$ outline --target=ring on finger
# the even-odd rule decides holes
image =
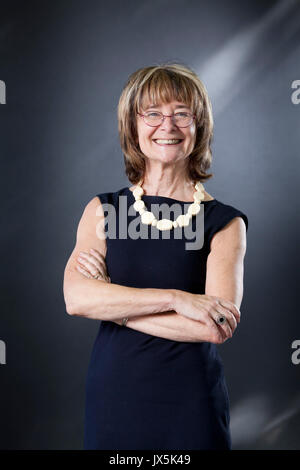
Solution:
[[[217,323],[221,325],[225,323],[226,321],[226,317],[222,315],[219,315],[218,319],[217,317]]]
[[[217,314],[219,315],[215,318],[214,319],[217,324],[221,325],[225,324],[227,319],[226,318],[223,314]]]

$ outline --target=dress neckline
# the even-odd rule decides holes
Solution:
[[[168,197],[164,196],[156,195],[145,195],[145,194],[141,197],[144,198],[154,198],[152,199],[158,198],[165,199],[181,203],[187,204],[191,204],[195,201],[184,201]],[[206,204],[209,203],[215,202],[217,201],[215,198],[211,200],[202,201],[200,202]],[[133,193],[128,186],[127,188],[126,186],[125,190],[130,193],[133,199],[134,199],[134,197]]]

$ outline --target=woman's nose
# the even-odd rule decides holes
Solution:
[[[163,130],[164,128],[168,129],[171,128],[176,127],[175,123],[173,121],[173,116],[164,116],[164,119],[160,126]]]

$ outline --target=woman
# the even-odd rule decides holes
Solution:
[[[243,292],[243,263],[246,247],[247,216],[239,210],[216,199],[205,191],[203,183],[213,175],[206,173],[211,163],[211,141],[213,133],[213,121],[210,102],[205,87],[192,70],[178,63],[141,68],[131,75],[122,92],[118,108],[119,134],[125,161],[126,173],[132,185],[113,192],[102,193],[93,198],[86,206],[78,228],[76,245],[65,269],[64,290],[67,312],[72,315],[102,320],[92,353],[87,376],[84,441],[84,449],[161,449],[231,449],[229,401],[222,363],[216,345],[231,338],[240,320],[240,308]],[[203,240],[187,249],[187,229]],[[108,211],[113,229],[105,231],[104,211]],[[165,215],[171,207],[181,211],[178,216]]]

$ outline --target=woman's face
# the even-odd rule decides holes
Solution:
[[[190,155],[194,148],[196,137],[195,119],[190,126],[183,128],[177,127],[172,121],[171,117],[165,117],[164,121],[158,127],[152,127],[146,124],[141,116],[137,115],[137,124],[138,140],[140,148],[143,154],[149,158],[163,162],[169,162],[182,160]],[[191,109],[183,102],[173,101],[167,104],[163,104],[153,107],[149,102],[144,109],[139,110],[142,115],[147,111],[159,111],[165,115],[171,116],[176,112],[184,111],[193,114]],[[158,143],[155,141],[158,139],[181,139],[180,143],[176,144]]]

